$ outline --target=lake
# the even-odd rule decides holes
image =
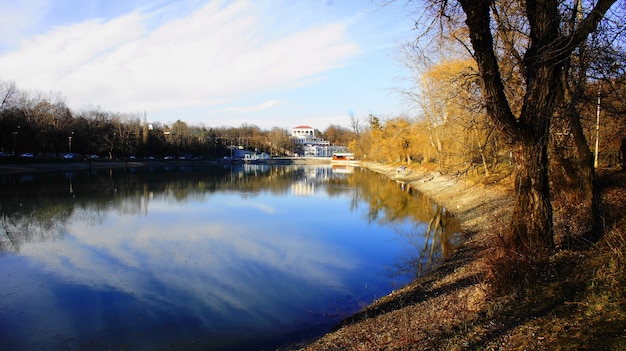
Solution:
[[[1,175],[0,179],[0,350],[269,350],[321,336],[336,323],[436,266],[442,258],[451,255],[459,241],[457,221],[444,209],[407,186],[365,169],[344,165],[228,165],[212,166],[177,165],[68,172]]]

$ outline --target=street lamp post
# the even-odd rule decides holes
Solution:
[[[18,133],[17,131],[13,131],[12,133],[13,137],[13,150],[12,155],[15,156],[16,154],[16,137]]]
[[[16,156],[16,138],[21,127],[22,126],[17,126],[17,129],[12,132],[13,138],[13,151],[12,155],[15,156]]]
[[[72,151],[71,149],[72,143],[72,139],[74,132],[70,132],[72,133],[68,136],[68,152],[70,155]]]

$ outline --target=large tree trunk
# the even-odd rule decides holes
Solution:
[[[529,19],[533,27],[533,41],[524,58],[527,90],[519,119],[513,114],[508,102],[494,49],[494,45],[490,25],[490,0],[459,0],[466,15],[466,23],[470,31],[470,38],[482,81],[487,111],[497,125],[515,141],[514,161],[516,166],[515,183],[516,196],[510,234],[510,239],[517,249],[530,254],[541,252],[552,251],[554,246],[552,224],[552,211],[548,178],[548,168],[547,147],[549,128],[556,96],[559,89],[559,74],[561,66],[552,56],[549,63],[543,59],[544,52],[558,34],[558,23],[550,20],[551,13],[556,12],[556,6],[551,1],[549,6],[538,10],[534,8],[528,10],[534,16]],[[536,6],[536,2],[529,1],[529,7]]]
[[[541,252],[550,252],[554,246],[552,222],[552,210],[548,177],[547,144],[544,137],[531,134],[527,134],[516,143],[514,157],[515,167],[515,198],[510,235],[512,242],[517,249],[524,253],[529,254]]]
[[[566,244],[581,237],[595,229],[599,225],[600,203],[599,195],[595,187],[595,171],[593,165],[593,156],[584,135],[578,114],[573,105],[569,104],[561,110],[558,116],[553,122],[549,152],[550,162],[550,177],[553,203],[557,214],[555,218],[555,241],[559,244]]]

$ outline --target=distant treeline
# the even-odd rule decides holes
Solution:
[[[62,94],[21,91],[14,82],[0,81],[0,151],[4,156],[30,153],[37,157],[59,157],[69,153],[79,155],[93,155],[113,159],[120,159],[130,157],[151,157],[179,156],[208,158],[221,157],[230,155],[230,146],[242,147],[260,152],[266,152],[275,156],[293,155],[297,146],[292,143],[289,130],[275,127],[265,131],[256,126],[244,124],[239,127],[213,126],[193,126],[179,120],[170,125],[149,121],[146,113],[142,112],[133,114],[105,111],[98,107],[89,107],[80,111],[72,111],[66,104]],[[323,132],[316,130],[317,135],[329,141],[334,145],[346,145],[353,139],[353,135],[348,129],[332,124]]]
[[[0,81],[0,151],[4,155],[31,153],[36,157],[61,157],[68,153],[79,155],[96,155],[101,158],[120,159],[131,157],[176,157],[219,158],[231,155],[230,147],[234,146],[278,156],[290,156],[303,151],[290,138],[290,130],[276,127],[264,131],[256,125],[243,124],[238,127],[216,126],[193,126],[179,119],[171,125],[150,121],[145,113],[124,113],[104,111],[98,107],[89,107],[78,112],[70,110],[61,94],[21,91],[14,82]],[[422,80],[428,79],[430,95],[416,94],[424,113],[416,117],[405,115],[383,118],[370,114],[365,120],[352,116],[349,128],[332,124],[323,131],[315,130],[316,135],[335,145],[348,146],[358,159],[381,162],[430,163],[440,172],[481,173],[487,175],[511,167],[511,146],[486,115],[478,92],[476,77],[470,74],[474,64],[469,61],[454,61],[443,63],[431,69]],[[606,166],[617,165],[620,145],[623,136],[623,115],[619,107],[622,102],[613,91],[602,92],[602,121],[599,132],[600,164]],[[587,117],[583,120],[590,145],[595,141],[597,87],[593,86],[589,89],[589,98],[580,108]]]

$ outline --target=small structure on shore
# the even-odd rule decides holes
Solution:
[[[332,156],[332,161],[353,161],[354,159],[354,155],[353,153],[343,152],[334,152]]]

